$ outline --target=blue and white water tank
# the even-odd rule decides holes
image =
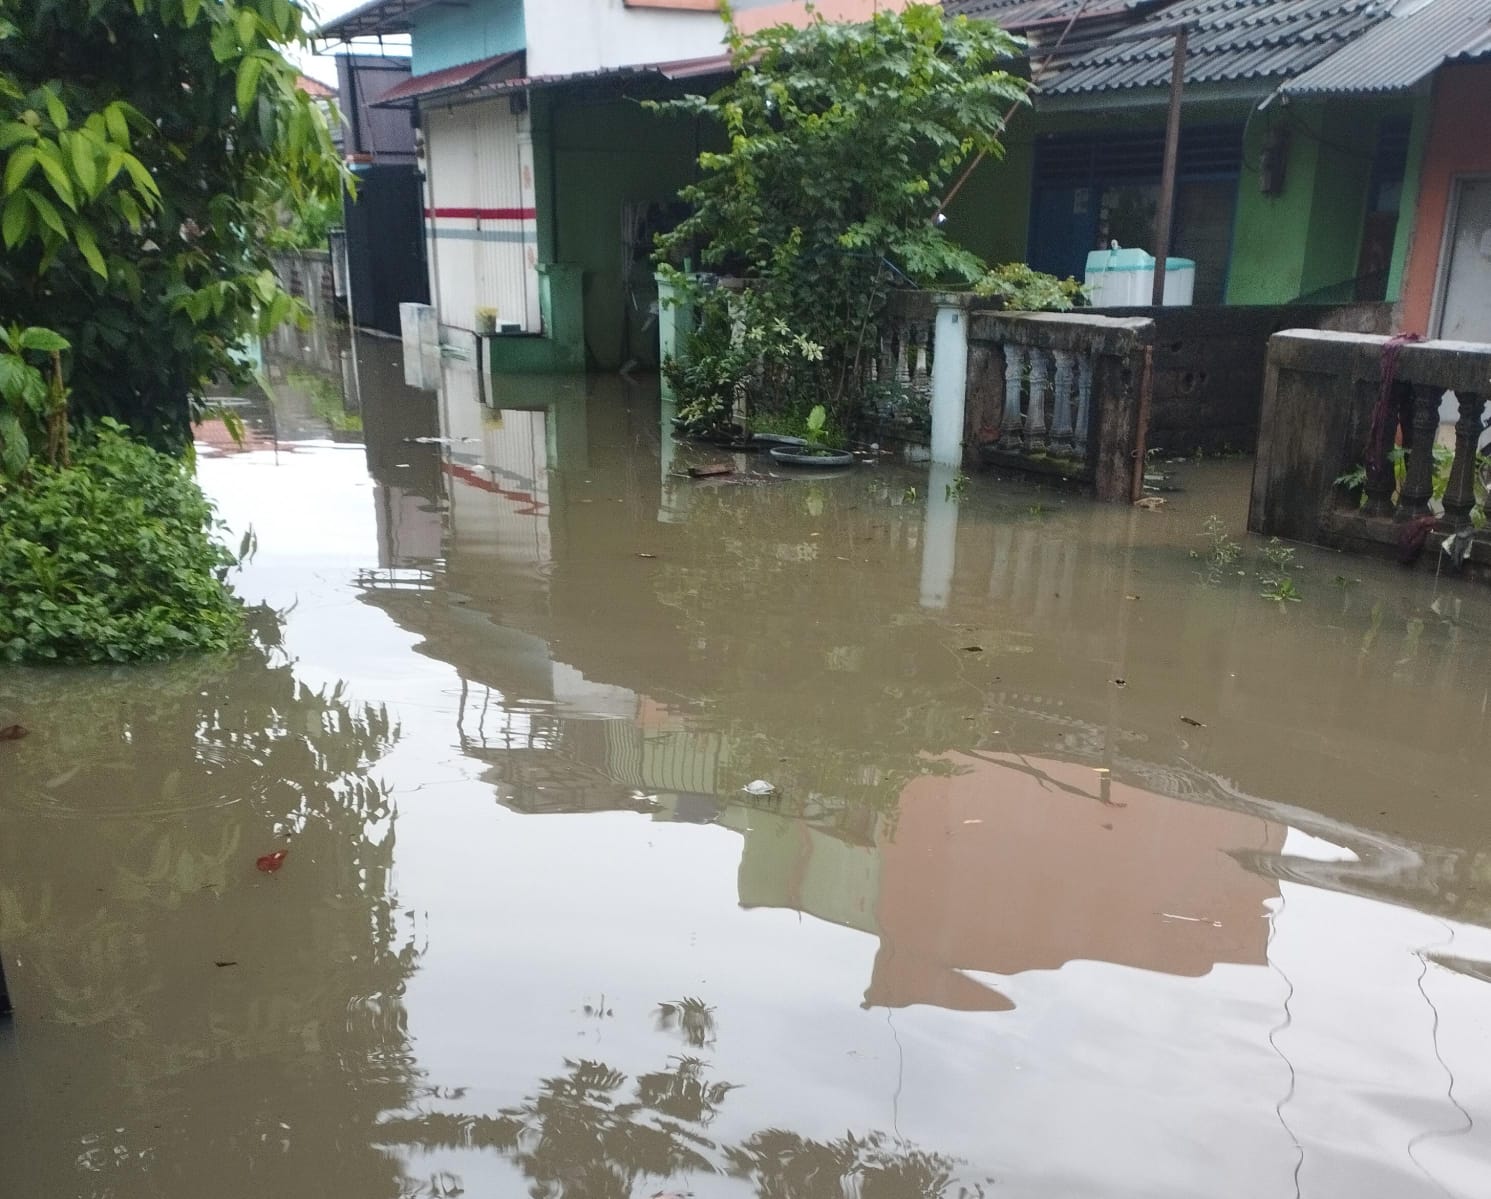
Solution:
[[[1144,250],[1136,248],[1119,248],[1115,242],[1111,249],[1091,251],[1087,257],[1084,281],[1091,305],[1096,308],[1119,307],[1143,307],[1152,305],[1155,258]],[[1164,285],[1163,302],[1164,306],[1184,306],[1193,303],[1195,261],[1185,258],[1167,257]]]

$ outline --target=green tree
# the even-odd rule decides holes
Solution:
[[[282,51],[309,42],[307,10],[291,0],[0,0],[0,239],[0,316],[7,325],[53,329],[65,339],[71,410],[85,419],[111,415],[160,448],[179,449],[188,441],[193,400],[213,377],[244,378],[249,368],[234,352],[247,334],[266,331],[296,312],[270,270],[269,237],[281,214],[309,212],[340,192],[344,178],[323,110],[295,87],[297,72]]]
[[[814,18],[803,30],[782,25],[744,36],[732,23],[728,41],[737,75],[712,97],[689,97],[658,106],[717,122],[727,148],[700,154],[701,180],[681,193],[693,213],[658,243],[659,261],[676,264],[692,254],[708,266],[747,278],[745,294],[728,304],[700,295],[706,322],[727,320],[761,343],[805,339],[768,358],[770,382],[757,402],[796,408],[827,400],[833,417],[843,417],[858,395],[873,349],[872,327],[891,279],[973,281],[984,273],[979,258],[950,242],[935,220],[944,190],[971,155],[1000,156],[1004,113],[1026,97],[1027,82],[999,68],[1019,52],[1019,43],[992,24],[944,14],[937,4],[913,3],[900,13],[883,11],[859,25]],[[705,329],[699,350],[720,355],[726,373],[751,374],[719,350],[719,333]],[[713,388],[716,395],[730,395],[740,377]]]

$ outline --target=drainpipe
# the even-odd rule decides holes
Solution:
[[[418,110],[418,129],[423,150],[423,167],[425,179],[425,212],[426,243],[429,248],[431,303],[435,311],[437,342],[439,339],[439,327],[442,322],[438,230],[435,213],[436,205],[435,185],[433,175],[433,149],[428,123],[424,120],[425,112],[421,106]]]

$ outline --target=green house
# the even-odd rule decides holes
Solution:
[[[1196,304],[1265,305],[1398,300],[1412,228],[1418,169],[1429,119],[1429,82],[1357,95],[1290,94],[1288,85],[1392,17],[1388,0],[1133,0],[1120,4],[1057,0],[947,0],[947,10],[996,21],[1029,38],[1034,104],[1011,117],[1005,161],[981,167],[948,208],[950,228],[968,245],[993,261],[1026,259],[1039,269],[1081,277],[1088,252],[1116,243],[1153,250],[1176,32],[1184,26],[1187,43],[1171,254],[1196,261]]]

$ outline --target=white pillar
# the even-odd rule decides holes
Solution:
[[[968,359],[967,312],[956,302],[937,304],[931,392],[931,457],[935,464],[957,467],[962,465]]]
[[[954,482],[958,474],[957,466],[942,465],[934,462],[929,472],[925,502],[921,552],[920,604],[923,608],[940,610],[947,607],[952,587],[956,558],[956,543],[959,503],[954,493]]]

